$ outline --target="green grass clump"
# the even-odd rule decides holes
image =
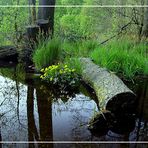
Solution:
[[[88,40],[81,40],[83,41],[73,42],[65,41],[62,46],[62,47],[67,55],[70,55],[76,57],[81,57],[79,56],[87,57],[90,52],[91,52],[97,47],[98,43],[96,41]]]
[[[82,71],[81,63],[80,62],[79,58],[66,58],[64,62],[64,63],[68,65],[68,67],[70,67],[74,69],[75,69],[77,74],[81,75]]]
[[[117,73],[121,73],[125,78],[132,78],[137,75],[148,75],[148,64],[146,52],[146,45],[139,44],[137,45],[133,43],[125,42],[120,42],[116,41],[118,42],[112,42],[109,44],[105,46],[101,46],[94,50],[90,55],[90,56],[94,61],[97,64],[108,69]]]
[[[35,52],[33,54],[33,61],[35,65],[36,68],[39,69],[44,68],[50,65],[55,63],[60,59],[61,55],[61,44],[60,40],[56,39],[50,39],[52,40],[47,40],[39,43],[35,50]]]
[[[61,61],[63,63],[68,65],[68,67],[76,69],[77,74],[81,74],[81,65],[79,59],[81,57],[91,57],[94,61],[97,64],[102,67],[105,67],[111,71],[113,71],[119,74],[121,74],[126,78],[132,78],[137,75],[148,75],[148,69],[147,54],[148,52],[147,45],[143,43],[137,43],[133,41],[129,40],[122,39],[114,41],[112,41],[104,45],[100,45],[99,47],[97,41],[93,41],[89,40],[87,41],[81,40],[83,41],[74,42],[64,41],[61,45],[61,42],[57,39],[51,39],[53,40],[49,40],[39,43],[33,55],[33,60],[37,69],[41,69]]]

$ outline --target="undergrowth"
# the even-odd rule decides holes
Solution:
[[[38,46],[36,48],[34,53],[33,54],[33,62],[35,63],[35,67],[39,70],[39,69],[44,68],[50,65],[56,63],[59,59],[60,61],[61,53],[61,43],[59,39],[50,39],[52,40],[48,40],[39,42]]]
[[[104,46],[105,45],[96,48],[90,55],[90,56],[95,63],[99,65],[117,73],[121,73],[125,78],[132,78],[137,75],[148,75],[148,66],[147,55],[146,50],[147,52],[147,46],[144,44],[135,44],[128,41],[124,42],[125,41],[115,41],[117,42],[112,42]]]
[[[136,43],[132,41],[124,39],[123,39],[112,41],[103,45],[98,45],[97,41],[86,41],[72,42],[64,41],[63,41],[62,45],[61,43],[58,39],[52,39],[52,40],[39,43],[33,55],[33,60],[37,69],[45,68],[46,67],[60,61],[61,62],[67,64],[70,68],[74,68],[78,74],[81,74],[81,65],[78,58],[81,57],[90,57],[97,64],[102,67],[106,67],[109,70],[114,72],[118,74],[122,74],[125,78],[132,78],[137,75],[148,75],[148,65],[147,54],[148,52],[147,45],[143,43]]]

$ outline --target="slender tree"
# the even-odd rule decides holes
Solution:
[[[148,8],[146,6],[145,10],[144,19],[142,32],[142,36],[147,37],[148,37]],[[146,4],[148,5],[148,0],[147,0]]]

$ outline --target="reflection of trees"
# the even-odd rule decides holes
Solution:
[[[26,137],[24,136],[24,132],[26,132],[26,122],[23,121],[26,121],[26,116],[25,118],[24,113],[27,112],[23,109],[26,107],[22,105],[22,102],[25,102],[24,97],[26,94],[26,87],[23,85],[18,81],[17,80],[17,75],[15,75],[16,77],[15,77],[16,79],[12,80],[11,79],[0,76],[0,110],[1,134],[2,137],[1,137],[3,141],[11,141],[26,140]],[[3,147],[11,147],[10,144],[2,144]]]
[[[87,140],[91,138],[89,138],[90,134],[89,131],[87,129],[88,119],[89,121],[88,117],[91,117],[93,113],[94,112],[98,110],[96,105],[95,102],[88,97],[85,96],[81,94],[77,94],[75,98],[70,98],[66,103],[64,102],[60,99],[53,103],[53,108],[55,109],[54,114],[55,119],[57,115],[57,118],[61,117],[61,126],[64,125],[63,128],[62,130],[61,128],[61,133],[62,137],[58,136],[59,131],[55,129],[57,136],[58,140]]]
[[[1,144],[2,139],[1,132],[1,125],[0,127],[0,148],[2,148],[2,142]]]
[[[15,74],[14,72],[16,86],[17,100],[17,113],[18,119],[20,122],[19,117],[19,109],[20,99],[19,86],[18,78],[16,70],[16,67],[15,70]]]
[[[40,139],[42,141],[51,141],[53,140],[52,125],[52,101],[50,97],[49,100],[47,94],[43,92],[40,88],[38,88],[36,89],[37,101],[38,111],[39,119],[39,123]]]
[[[60,111],[65,111],[69,113],[72,120],[67,119],[73,123],[68,122],[68,126],[70,123],[73,127],[72,131],[72,135],[69,135],[70,139],[74,137],[74,140],[80,140],[88,138],[90,141],[89,137],[84,137],[89,135],[89,133],[84,134],[87,130],[86,125],[88,121],[88,117],[91,117],[92,112],[99,109],[91,109],[87,104],[90,100],[85,97],[79,98],[76,94],[76,97],[70,94],[63,94],[60,96],[61,100],[59,98],[59,92],[57,93],[57,89],[51,91],[49,87],[41,88],[42,84],[34,82],[27,87],[19,83],[19,81],[15,82],[6,78],[5,84],[1,84],[0,89],[2,92],[0,97],[2,98],[0,101],[0,107],[2,107],[0,115],[2,115],[3,120],[7,127],[6,121],[11,129],[15,125],[14,129],[21,130],[16,128],[19,124],[20,125],[28,123],[28,137],[27,137],[29,141],[39,141],[37,140],[46,141],[53,141],[52,121],[52,97],[56,101],[53,103],[53,107],[56,106],[54,113]],[[138,96],[141,108],[138,110],[142,110],[142,119],[146,119],[143,115],[146,109],[146,104],[148,104],[145,98],[147,98],[147,87],[144,91],[143,87],[139,90]],[[139,121],[140,125],[139,131],[135,131],[140,135],[137,135],[138,140],[142,140],[147,133],[147,122],[143,122]],[[113,138],[113,140],[118,140],[117,137],[114,137],[110,134],[108,134],[108,140],[112,140],[110,139]],[[27,108],[21,109],[22,101],[26,106],[25,100],[27,99]],[[27,109],[27,119],[25,115],[25,121],[23,124],[24,119],[23,119],[22,115],[26,114],[26,109]],[[36,119],[36,108],[38,112],[39,120],[34,120]],[[36,100],[34,100],[34,91],[36,88]],[[125,135],[123,140],[128,140],[129,136]],[[5,137],[1,137],[1,133],[0,132],[0,140]],[[5,126],[2,125],[1,127],[3,130]],[[39,131],[37,127],[39,121]],[[31,147],[35,147],[35,145],[30,145]],[[142,99],[144,99],[143,102],[145,103],[141,103]],[[17,138],[14,137],[14,140],[17,140]],[[37,109],[35,106],[37,102]],[[63,124],[60,121],[59,124]],[[8,118],[7,114],[10,115]],[[25,124],[24,127],[27,129]],[[13,132],[18,132],[17,130]],[[129,120],[125,120],[129,122]],[[138,128],[138,124],[137,126],[136,128]],[[89,103],[92,104],[92,102]],[[101,137],[98,138],[101,139]],[[49,146],[52,147],[52,145]],[[26,96],[27,93],[27,97]]]
[[[1,118],[2,126],[4,132],[9,131],[10,131],[10,133],[6,133],[5,136],[4,140],[11,140],[13,139],[9,139],[14,131],[14,135],[13,140],[21,140],[19,136],[19,133],[24,134],[21,128],[25,129],[25,133],[26,133],[28,128],[28,141],[35,141],[33,140],[39,141],[37,140],[46,141],[52,141],[53,137],[52,128],[52,100],[48,98],[49,93],[43,91],[39,88],[36,89],[37,97],[37,103],[39,119],[39,132],[39,134],[35,123],[37,120],[35,121],[35,111],[34,90],[34,86],[28,85],[28,89],[23,85],[17,82],[7,79],[3,80],[4,84],[2,84],[1,89],[2,93],[0,94],[2,99],[0,101],[1,109],[0,107],[1,112],[0,114]],[[26,93],[27,95],[27,107],[22,108],[22,105],[25,105],[26,97]],[[29,147],[35,147],[35,145],[30,143]],[[23,115],[26,114],[26,108],[27,110],[27,118]],[[28,127],[27,129],[26,123],[28,123]],[[19,98],[19,102],[18,104],[18,100]],[[18,126],[19,128],[16,127]]]
[[[39,138],[37,130],[35,123],[34,114],[34,88],[30,86],[28,86],[27,97],[27,110],[28,124],[28,141],[34,141],[34,139],[37,140],[39,140]],[[33,145],[30,146],[33,147]]]

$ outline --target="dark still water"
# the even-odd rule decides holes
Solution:
[[[37,143],[33,144],[25,144],[7,143],[8,141],[14,142],[43,141],[72,141],[93,141],[97,142],[102,141],[148,141],[148,91],[147,80],[141,81],[133,87],[133,85],[129,86],[138,94],[138,99],[137,118],[134,125],[132,126],[130,131],[128,130],[121,134],[118,129],[123,127],[116,127],[111,130],[106,131],[102,133],[92,134],[87,128],[87,124],[91,117],[95,115],[98,110],[98,103],[93,95],[90,94],[84,86],[80,86],[80,87],[76,93],[71,93],[66,95],[62,95],[58,92],[61,90],[54,90],[51,88],[46,86],[37,79],[30,79],[27,75],[17,71],[17,69],[6,69],[1,69],[0,82],[0,140],[4,142],[0,144],[0,147],[16,147],[20,148],[25,147],[89,147],[103,147],[105,146],[97,143],[89,144],[55,144],[41,144]],[[129,144],[110,144],[105,145],[110,148],[117,147],[147,147],[147,145]],[[124,122],[125,129],[130,123],[127,121]]]

